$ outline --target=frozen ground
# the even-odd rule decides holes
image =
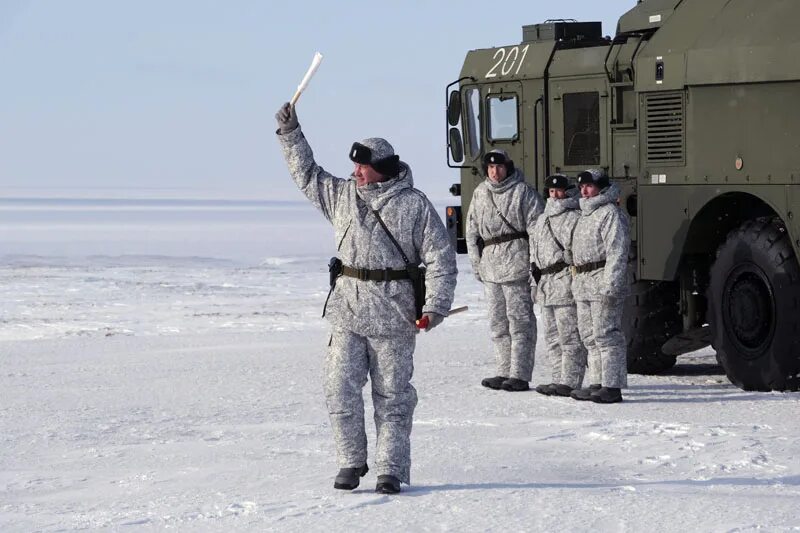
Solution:
[[[456,304],[472,307],[419,339],[414,382],[420,397],[413,433],[413,485],[396,497],[375,495],[373,471],[352,494],[331,488],[336,468],[321,386],[321,365],[328,333],[319,313],[327,289],[326,254],[273,253],[256,261],[133,255],[97,255],[84,244],[80,254],[51,257],[29,242],[30,247],[0,259],[0,531],[53,531],[77,529],[218,531],[309,530],[387,530],[800,531],[800,394],[743,392],[728,383],[708,349],[683,358],[671,374],[654,377],[631,376],[624,404],[602,406],[526,393],[493,392],[479,387],[480,378],[493,374],[484,300],[463,256]],[[3,250],[16,250],[3,235],[26,241],[20,223],[0,235]],[[25,221],[31,235],[48,233],[35,221]],[[533,381],[545,381],[546,367],[539,363]],[[312,238],[327,236],[324,224]]]

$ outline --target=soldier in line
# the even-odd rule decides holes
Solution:
[[[621,324],[625,297],[628,293],[627,260],[630,243],[628,218],[616,204],[621,192],[600,169],[590,169],[578,175],[581,215],[575,229],[572,248],[574,265],[573,294],[577,304],[578,326],[582,341],[588,351],[588,364],[587,379],[590,387],[572,391],[571,397],[578,400],[589,400],[599,403],[614,403],[622,401],[621,389],[627,386],[626,344]]]
[[[565,175],[557,174],[548,177],[545,182],[548,197],[543,215],[538,218],[531,243],[532,273],[537,282],[537,301],[540,306],[552,375],[552,383],[538,385],[535,390],[542,394],[568,397],[573,390],[581,387],[586,366],[586,351],[579,337],[576,305],[572,293],[572,276],[569,267],[572,263],[572,246],[573,232],[580,216],[578,192]]]
[[[484,156],[483,169],[486,180],[475,189],[470,206],[467,220],[466,239],[469,256],[477,279],[483,283],[488,303],[490,328],[495,351],[496,375],[482,380],[481,385],[495,390],[528,391],[533,369],[536,338],[536,325],[529,282],[530,270],[530,241],[536,220],[543,210],[543,201],[540,195],[526,183],[523,174],[517,169],[505,151],[493,149]]]
[[[312,151],[298,123],[294,107],[287,102],[277,112],[278,138],[292,178],[300,189],[333,225],[340,263],[332,259],[331,268],[336,268],[325,314],[333,327],[325,367],[325,393],[340,469],[334,483],[335,489],[354,490],[368,470],[362,389],[370,376],[377,434],[375,466],[378,474],[376,492],[398,493],[402,483],[410,483],[410,435],[417,394],[411,383],[416,330],[415,290],[409,279],[421,261],[427,268],[425,278],[427,293],[422,311],[429,321],[428,330],[440,324],[447,315],[453,300],[457,272],[455,254],[442,221],[425,195],[413,188],[412,171],[394,152],[393,147],[383,138],[371,138],[353,144],[349,155],[354,164],[352,179],[340,179],[325,171],[315,162]]]

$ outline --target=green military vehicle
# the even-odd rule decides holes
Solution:
[[[600,23],[558,19],[522,27],[521,43],[468,52],[458,80],[447,86],[447,125],[448,165],[460,169],[460,182],[450,188],[463,204],[447,208],[447,226],[460,254],[466,252],[463,223],[474,188],[483,180],[479,169],[482,155],[493,147],[507,150],[533,186],[541,190],[544,177],[557,171],[572,176],[589,167],[603,168],[623,190],[620,205],[630,216],[632,293],[627,305],[628,367],[633,373],[656,373],[674,366],[676,356],[711,344],[730,381],[747,390],[797,390],[800,383],[800,224],[800,99],[800,3],[796,0],[643,0],[622,16],[614,38],[602,36]]]

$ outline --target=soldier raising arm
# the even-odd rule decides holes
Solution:
[[[410,435],[417,394],[411,383],[417,314],[412,277],[421,261],[427,268],[425,278],[427,291],[421,311],[429,318],[429,330],[441,323],[452,303],[457,275],[455,256],[444,225],[425,195],[413,187],[411,168],[399,159],[391,145],[382,138],[369,138],[353,144],[348,154],[355,167],[350,179],[337,179],[317,164],[299,124],[293,107],[286,103],[277,112],[278,138],[292,178],[300,189],[333,225],[340,263],[325,314],[333,327],[325,364],[325,392],[340,470],[333,483],[336,489],[353,490],[367,471],[367,448],[362,391],[369,374],[372,387],[377,437],[375,465],[378,475],[376,492],[399,493],[402,483],[410,483]]]

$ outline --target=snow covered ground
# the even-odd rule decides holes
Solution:
[[[95,216],[66,226],[62,217],[78,217],[83,208],[45,220],[30,210],[4,214],[0,241],[0,531],[52,531],[77,529],[218,531],[309,530],[383,530],[744,531],[800,531],[800,394],[743,392],[729,384],[708,349],[683,357],[673,371],[663,376],[632,376],[622,404],[603,406],[529,393],[492,392],[479,386],[480,379],[493,373],[484,298],[464,256],[459,259],[460,275],[456,303],[472,308],[419,338],[414,382],[420,396],[413,433],[412,486],[396,497],[374,494],[375,472],[370,472],[356,491],[347,493],[331,488],[336,466],[321,384],[321,369],[328,329],[319,315],[326,292],[329,230],[313,212],[285,207],[280,217],[225,211],[194,213],[191,220],[162,220],[158,210],[139,213],[116,226]],[[305,223],[305,249],[284,228]],[[535,371],[534,382],[549,381],[541,361]],[[225,253],[207,253],[216,238]],[[142,237],[145,224],[154,226],[153,239]]]

